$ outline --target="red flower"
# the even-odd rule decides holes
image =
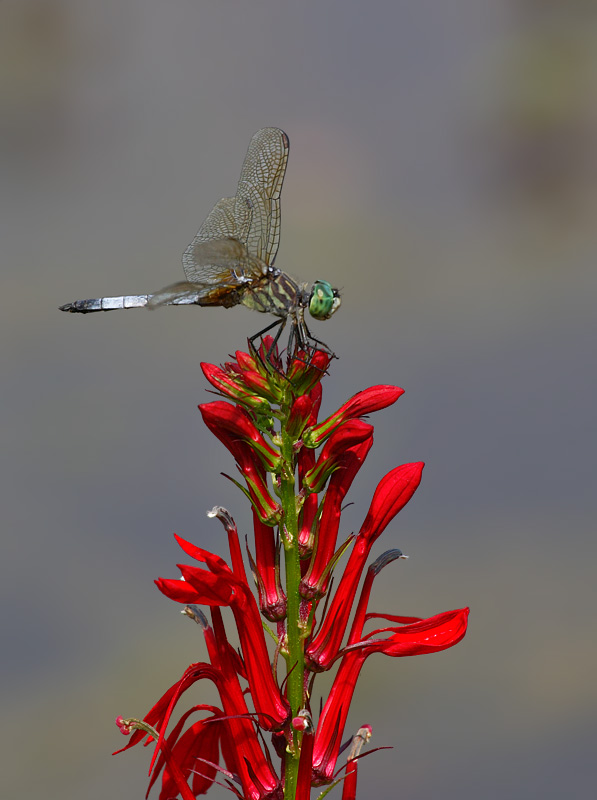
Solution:
[[[311,670],[322,671],[330,667],[338,653],[347,624],[352,604],[361,574],[373,544],[396,514],[407,504],[419,485],[424,464],[420,462],[396,467],[380,481],[375,493],[367,516],[356,539],[342,578],[324,620],[321,625],[317,634],[306,649],[305,654]]]
[[[247,383],[239,379],[231,369],[227,371],[215,365],[205,363],[201,363],[201,368],[206,378],[219,392],[240,404],[265,413],[269,412],[270,406],[268,401],[251,390]]]
[[[286,598],[280,582],[279,545],[276,543],[273,529],[263,523],[254,510],[253,518],[255,541],[255,560],[249,555],[259,595],[259,606],[262,614],[270,621],[279,621],[285,618],[286,612]]]
[[[317,494],[311,493],[306,496],[300,511],[298,539],[301,558],[305,558],[310,555],[313,549],[314,539],[313,524],[317,515],[318,503]],[[297,454],[299,483],[302,487],[305,474],[314,467],[316,459],[314,450],[302,447]],[[311,390],[308,396],[311,402],[311,413],[306,422],[307,427],[316,423],[318,414],[322,399],[322,391],[321,384],[317,383]]]
[[[311,555],[313,549],[315,532],[313,528],[317,513],[318,507],[318,497],[316,493],[309,493],[304,499],[300,511],[298,537],[301,558],[306,558]],[[299,485],[302,485],[305,474],[314,467],[316,459],[314,450],[305,448],[301,448],[297,454]]]
[[[163,769],[162,786],[160,800],[176,797],[180,790],[181,777],[185,786],[189,777],[192,779],[191,786],[193,796],[205,794],[214,782],[218,768],[220,745],[220,737],[228,733],[225,724],[209,725],[211,721],[224,719],[221,710],[204,704],[192,708],[184,713],[165,741],[165,746],[156,761],[148,788],[148,793]],[[190,715],[200,710],[212,710],[212,716],[194,723],[181,735],[182,730]],[[197,753],[202,753],[198,759]]]
[[[343,502],[355,476],[362,465],[373,443],[372,434],[368,439],[347,450],[342,457],[341,466],[332,476],[327,489],[317,535],[317,548],[310,562],[309,568],[300,583],[300,592],[303,597],[310,599],[322,594],[325,590],[328,578],[327,569],[331,562],[335,551]]]
[[[379,629],[368,635],[372,637],[389,630],[394,634],[386,640],[368,640],[355,645],[345,653],[320,717],[316,734],[313,756],[313,770],[317,784],[330,782],[334,774],[344,728],[351,700],[360,671],[367,657],[374,652],[381,652],[393,657],[417,655],[442,651],[458,643],[465,636],[469,609],[465,608],[448,612],[398,628]]]
[[[282,796],[280,782],[260,744],[237,677],[233,651],[226,638],[219,609],[213,609],[214,629],[203,623],[213,665],[193,664],[187,669],[178,683],[172,686],[144,718],[144,723],[154,727],[159,736],[152,766],[151,787],[165,766],[160,798],[173,798],[179,793],[187,800],[208,790],[215,778],[216,771],[224,771],[218,765],[218,745],[232,777],[240,783],[244,797],[254,800],[279,800]],[[182,716],[167,738],[166,729],[176,704],[184,692],[201,678],[209,678],[217,685],[225,713],[215,707],[203,705],[193,707]],[[181,737],[181,732],[190,714],[199,710],[210,710],[213,716],[194,724]],[[140,742],[146,735],[146,730],[140,729],[135,731],[125,750]],[[193,773],[193,794],[189,791],[186,778]]]
[[[273,525],[279,522],[280,510],[279,504],[272,498],[267,485],[265,469],[257,456],[246,442],[230,439],[227,444],[229,450],[235,458],[237,467],[245,479],[247,486],[245,493],[251,502],[253,508],[260,520],[268,525]]]
[[[261,372],[265,374],[262,365],[259,360],[252,355],[243,351],[237,350],[235,353],[236,359],[236,363],[232,365],[238,371],[244,374],[248,371]],[[272,340],[273,341],[270,337],[270,345]]]
[[[308,394],[303,394],[298,396],[292,405],[288,418],[287,429],[288,433],[296,439],[299,438],[304,428],[312,416],[313,408],[313,402],[311,398]]]
[[[271,730],[280,727],[288,717],[289,709],[276,684],[272,672],[256,600],[245,582],[236,578],[222,559],[176,536],[180,545],[188,555],[206,564],[210,571],[178,564],[184,580],[157,579],[156,583],[161,591],[171,599],[187,604],[206,604],[212,606],[230,606],[236,621],[248,679],[260,724],[264,729]]]
[[[231,655],[234,652],[228,643],[220,610],[216,608],[212,610],[213,632],[217,647],[218,664],[224,679],[221,694],[224,709],[228,716],[228,723],[230,734],[230,751],[233,755],[235,765],[245,792],[251,800],[282,799],[282,788],[268,755],[262,748],[255,730],[254,722],[250,720],[243,693],[237,678],[234,661]],[[256,705],[258,700],[252,692],[253,699]]]
[[[269,471],[274,471],[280,467],[280,454],[277,450],[267,443],[253,422],[243,410],[224,401],[212,401],[214,402],[199,405],[199,409],[207,426],[229,450],[231,445],[238,441],[245,441],[259,457],[265,468]]]
[[[242,374],[243,383],[251,390],[252,390],[271,402],[279,402],[281,395],[280,390],[274,385],[261,373],[256,370],[245,370]]]
[[[368,513],[359,533],[359,539],[367,542],[369,546],[373,544],[396,514],[407,504],[420,484],[424,462],[415,462],[397,467],[388,473],[380,482],[376,490]]]

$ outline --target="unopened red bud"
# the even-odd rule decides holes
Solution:
[[[292,720],[292,725],[295,730],[311,733],[313,730],[313,721],[310,712],[306,709],[301,709],[298,713]]]
[[[243,379],[248,388],[253,390],[272,402],[279,402],[282,393],[276,383],[264,376],[259,371],[243,371]]]
[[[270,409],[269,401],[255,392],[255,387],[243,384],[241,380],[231,372],[223,369],[215,365],[206,363],[201,363],[201,368],[208,381],[220,392],[234,401],[252,409],[257,410],[261,413],[268,413]]]
[[[238,350],[235,354],[238,366],[242,372],[249,371],[259,371],[259,364],[258,360],[249,354],[245,352]]]
[[[288,378],[292,385],[294,391],[297,395],[309,393],[321,380],[321,379],[326,372],[332,356],[324,351],[317,350],[310,353],[299,352],[295,358],[288,372]]]
[[[274,471],[280,467],[280,455],[278,451],[266,442],[262,435],[250,418],[248,414],[239,408],[223,401],[215,401],[213,402],[199,405],[199,409],[207,426],[229,450],[234,451],[235,445],[239,439],[249,444],[267,470]]]
[[[291,408],[286,429],[287,433],[295,440],[299,438],[312,413],[313,407],[313,402],[309,395],[300,395],[294,402]]]
[[[373,437],[373,426],[358,419],[356,420],[349,420],[334,430],[324,446],[316,464],[303,478],[303,485],[308,489],[315,492],[320,492],[329,476],[335,471],[344,466],[349,449]]]
[[[331,433],[335,429],[346,420],[357,418],[384,408],[394,403],[405,391],[399,387],[388,385],[381,385],[371,387],[356,394],[342,406],[339,410],[322,422],[305,432],[303,436],[303,441],[306,446],[314,448],[319,446]]]

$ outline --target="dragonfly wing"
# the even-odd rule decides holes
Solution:
[[[236,234],[234,211],[235,198],[222,198],[214,207],[204,222],[195,238],[198,241],[207,241],[215,239],[235,238]]]
[[[287,135],[279,128],[263,128],[252,137],[242,169],[234,205],[235,237],[245,244],[250,255],[255,256],[269,266],[273,265],[277,253],[280,236],[280,196],[288,159],[289,143]],[[228,204],[225,210],[228,214],[229,208]]]
[[[193,292],[197,294],[198,285],[188,282],[180,282],[168,286],[150,295],[147,306],[153,308],[171,303],[184,297],[190,297]]]
[[[256,259],[250,257],[245,246],[236,239],[199,240],[199,233],[183,255],[183,264],[186,276],[190,282],[211,286],[217,285],[235,287],[246,285],[262,278],[267,272],[267,266]]]
[[[216,306],[231,307],[238,304],[243,296],[232,286],[223,286],[219,284],[211,285],[203,285],[191,282],[180,282],[166,287],[159,291],[149,296],[147,304],[148,308],[155,308],[165,305],[183,305],[194,304],[202,306]]]
[[[190,245],[184,253],[182,258],[183,268],[188,280],[192,281],[197,280],[197,274],[200,270],[202,254],[199,246],[203,243],[215,240],[225,240],[233,238],[235,234],[234,208],[235,198],[222,198],[213,208]]]

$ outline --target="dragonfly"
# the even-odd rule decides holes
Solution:
[[[340,306],[341,300],[338,290],[325,280],[317,280],[311,285],[297,282],[274,265],[280,241],[281,216],[280,197],[288,160],[289,142],[287,134],[278,128],[269,127],[260,130],[252,137],[243,165],[235,197],[225,197],[218,201],[183,255],[182,262],[186,280],[168,286],[152,294],[140,294],[79,300],[60,306],[60,310],[73,313],[86,313],[143,307],[154,308],[166,305],[187,305],[233,307],[240,304],[259,312],[274,315],[277,319],[248,340],[255,350],[255,340],[278,326],[265,358],[269,359],[286,325],[291,323],[287,350],[288,358],[300,350],[306,352],[318,346],[333,355],[329,347],[312,335],[305,320],[306,310],[315,320],[328,320]]]

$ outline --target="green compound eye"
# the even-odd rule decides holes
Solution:
[[[309,311],[312,317],[319,320],[328,320],[341,304],[341,299],[337,290],[333,288],[329,282],[325,281],[315,281],[313,285],[309,303]]]

